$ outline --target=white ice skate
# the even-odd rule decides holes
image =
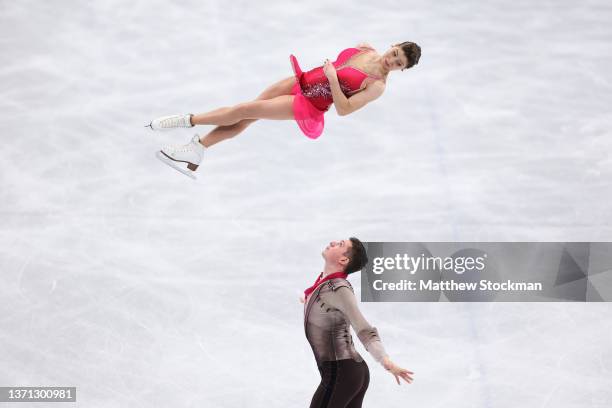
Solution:
[[[196,179],[194,172],[196,171],[203,158],[206,149],[199,141],[199,137],[197,134],[192,138],[191,142],[185,145],[176,145],[165,147],[156,154],[157,158],[166,164],[191,178]]]
[[[147,126],[154,130],[169,130],[175,128],[189,128],[193,127],[191,120],[192,114],[182,114],[178,115],[173,115],[160,117],[153,120]]]

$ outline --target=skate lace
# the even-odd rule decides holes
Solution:
[[[172,118],[168,118],[161,120],[160,124],[162,128],[183,126],[183,123],[182,118],[178,117],[170,117]]]
[[[177,153],[184,153],[192,151],[193,149],[190,143],[186,145],[180,145],[170,146],[171,150]]]

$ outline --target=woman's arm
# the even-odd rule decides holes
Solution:
[[[329,82],[335,108],[337,112],[340,116],[345,116],[359,109],[368,103],[378,98],[384,92],[385,86],[383,82],[377,81],[369,85],[363,90],[348,98],[345,96],[340,87],[336,71],[332,63],[327,60],[324,66],[324,72],[327,77]]]

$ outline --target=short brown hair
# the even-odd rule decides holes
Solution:
[[[407,64],[404,70],[410,68],[418,63],[421,56],[421,50],[420,46],[413,42],[407,41],[397,45],[397,46],[401,48],[405,55],[407,59]]]
[[[345,273],[350,274],[358,271],[364,268],[368,261],[366,250],[362,242],[358,239],[352,236],[350,239],[352,245],[345,255],[349,258],[349,262],[345,269]]]

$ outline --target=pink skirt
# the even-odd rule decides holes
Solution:
[[[291,93],[294,97],[292,108],[295,120],[302,132],[308,137],[312,139],[316,139],[322,134],[324,127],[324,112],[316,108],[303,94],[300,85],[300,80],[302,73],[295,57],[291,54],[290,59],[294,73],[296,77],[296,82],[292,88]]]

